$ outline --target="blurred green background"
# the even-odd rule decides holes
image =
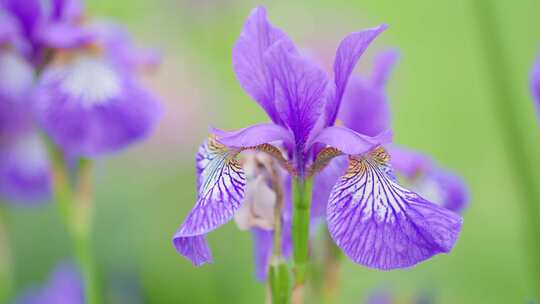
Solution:
[[[225,128],[237,128],[265,120],[265,115],[240,87],[231,68],[231,49],[250,10],[257,4],[266,4],[272,22],[289,33],[297,43],[330,64],[338,42],[349,32],[387,22],[391,26],[372,46],[360,62],[359,71],[369,69],[375,51],[389,47],[399,48],[402,58],[389,84],[396,142],[429,153],[442,164],[459,172],[470,186],[471,204],[465,214],[462,234],[452,254],[438,256],[412,269],[389,272],[378,272],[344,261],[340,303],[359,303],[375,288],[387,286],[404,298],[426,290],[434,291],[439,303],[525,303],[528,295],[526,253],[521,195],[511,172],[514,160],[499,135],[502,127],[495,114],[492,87],[471,3],[467,0],[353,1],[305,1],[165,0],[90,0],[86,2],[92,16],[110,18],[126,24],[140,42],[161,48],[165,59],[160,71],[148,77],[148,82],[162,98],[166,113],[157,131],[151,139],[124,152],[100,161],[96,172],[97,206],[95,239],[98,262],[106,293],[118,293],[116,286],[128,293],[137,294],[147,303],[264,303],[265,286],[254,281],[250,235],[239,231],[233,222],[209,235],[215,263],[197,269],[176,253],[171,244],[172,235],[194,203],[194,157],[197,146],[205,138],[209,124]],[[510,66],[513,101],[520,112],[520,129],[528,141],[527,153],[536,168],[540,168],[540,150],[539,129],[529,91],[529,74],[533,59],[540,46],[540,0],[495,1],[498,21],[502,32],[506,59]],[[11,209],[9,215],[15,261],[16,288],[19,292],[30,284],[42,281],[56,264],[70,257],[70,246],[54,207],[38,209]]]

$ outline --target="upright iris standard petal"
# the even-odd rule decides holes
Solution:
[[[296,53],[290,51],[289,41],[281,40],[273,45],[265,54],[265,61],[271,72],[276,82],[276,104],[282,120],[289,128],[293,134],[297,145],[304,145],[308,137],[316,122],[322,113],[327,82],[326,74],[318,67]]]
[[[263,108],[274,123],[278,124],[282,124],[278,109],[276,108],[274,90],[274,81],[269,69],[265,63],[263,56],[268,49],[276,42],[281,40],[288,41],[287,46],[291,51],[294,47],[293,44],[284,32],[270,24],[267,18],[266,9],[262,7],[258,7],[253,10],[248,18],[240,35],[233,49],[233,67],[239,82],[245,91]]]
[[[190,212],[182,225],[177,231],[173,238],[173,242],[178,252],[190,259],[196,266],[208,262],[209,256],[208,247],[203,237],[207,233],[231,220],[243,201],[246,181],[244,173],[236,157],[237,151],[230,150],[212,138],[206,141],[200,148],[197,155],[198,189],[198,196],[196,204]]]
[[[391,118],[389,105],[387,99],[385,89],[385,85],[396,62],[398,57],[397,51],[392,50],[378,53],[375,58],[373,70],[369,78],[362,78],[358,76],[352,76],[344,94],[338,117],[344,125],[360,133],[371,136],[375,136],[381,132],[390,129]]]
[[[326,104],[326,125],[333,125],[338,114],[342,97],[345,91],[350,76],[358,60],[365,51],[371,42],[382,32],[388,27],[385,25],[381,25],[377,27],[353,33],[347,36],[340,44],[337,50],[334,62],[334,75],[335,86],[334,95],[330,98]]]
[[[58,145],[70,154],[82,156],[96,156],[124,148],[128,145],[142,139],[148,135],[155,125],[161,113],[161,109],[154,96],[143,88],[131,77],[115,69],[104,60],[92,57],[82,56],[71,63],[60,66],[54,66],[44,71],[35,95],[36,103],[39,107],[38,114],[41,124],[54,141]]]
[[[2,5],[15,16],[18,20],[23,35],[30,40],[32,40],[35,31],[44,13],[40,0],[26,0],[22,1],[18,0],[3,0],[0,4]]]
[[[366,156],[351,157],[348,170],[335,186],[332,192],[327,210],[328,228],[332,237],[349,258],[355,262],[366,266],[383,270],[410,267],[436,254],[450,252],[461,230],[462,219],[454,213],[427,201],[418,195],[398,185],[389,173],[389,169],[385,164],[388,157],[383,149],[379,148]]]
[[[539,55],[536,60],[531,74],[531,88],[532,94],[534,99],[538,117],[540,120],[540,55]]]

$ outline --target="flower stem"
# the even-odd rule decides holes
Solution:
[[[54,195],[60,215],[69,233],[73,243],[75,256],[83,277],[86,303],[89,304],[97,304],[101,303],[94,259],[92,252],[91,237],[92,227],[93,207],[92,168],[90,160],[81,160],[77,172],[78,179],[75,185],[70,182],[68,168],[63,154],[55,147],[50,147],[50,154],[52,161],[53,181],[54,179],[53,187]]]
[[[535,182],[535,168],[531,163],[529,159],[527,143],[519,128],[520,119],[518,110],[515,106],[518,96],[513,90],[512,84],[509,78],[510,74],[504,52],[504,47],[500,31],[500,25],[498,24],[494,5],[495,1],[478,0],[471,1],[476,17],[478,30],[483,49],[483,57],[485,58],[492,88],[491,89],[494,93],[492,97],[496,114],[500,123],[500,129],[501,137],[505,144],[505,149],[508,158],[512,165],[510,167],[513,171],[513,176],[521,193],[522,197],[519,201],[523,203],[524,229],[527,239],[529,258],[529,270],[531,277],[530,281],[532,289],[538,299],[540,290],[537,286],[540,286],[540,223],[537,219],[540,214],[540,195],[539,188]]]
[[[292,299],[294,304],[299,304],[304,303],[304,293],[307,267],[309,259],[309,232],[311,196],[311,181],[295,178],[293,181],[293,218],[292,227],[293,249],[294,268],[295,280]]]
[[[8,303],[9,298],[10,299],[13,286],[13,281],[11,265],[11,254],[9,241],[8,222],[8,216],[5,210],[0,205],[0,303]]]
[[[275,166],[271,166],[272,186],[273,189],[276,194],[276,204],[274,210],[273,252],[272,257],[270,262],[269,277],[270,286],[273,304],[287,304],[289,299],[289,272],[285,260],[282,255],[282,211],[284,207],[284,195],[282,183],[282,180]]]

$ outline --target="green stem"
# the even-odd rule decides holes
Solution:
[[[55,200],[57,204],[60,215],[69,233],[73,243],[75,256],[83,277],[86,303],[89,304],[97,304],[101,303],[99,288],[96,272],[95,260],[93,256],[91,241],[93,210],[92,166],[90,160],[81,160],[78,169],[78,182],[74,185],[70,183],[68,169],[63,154],[50,144],[50,155],[52,160],[53,174],[53,188]]]
[[[272,303],[275,304],[287,304],[289,301],[289,272],[285,260],[282,255],[282,212],[284,205],[284,196],[282,184],[282,180],[278,172],[273,165],[271,169],[272,179],[272,187],[276,195],[276,205],[274,209],[274,220],[273,243],[273,252],[270,264],[269,275]]]
[[[8,216],[6,211],[0,205],[0,303],[7,303],[10,298],[12,294],[13,285],[12,266],[11,261],[12,255],[11,255],[9,238],[8,223]]]
[[[304,287],[306,279],[306,274],[309,257],[309,232],[311,196],[311,181],[294,178],[293,183],[293,203],[294,207],[293,214],[292,230],[294,267],[295,281],[293,293],[293,304],[300,304],[304,302]]]
[[[497,22],[495,7],[487,0],[476,0],[471,2],[476,16],[480,39],[482,44],[487,67],[492,87],[495,112],[500,123],[500,130],[501,137],[505,144],[508,160],[512,165],[510,166],[513,176],[517,183],[522,196],[521,200],[524,219],[523,224],[528,246],[527,251],[529,255],[529,270],[531,277],[530,281],[532,289],[538,299],[540,290],[537,286],[540,286],[540,223],[537,219],[540,214],[540,197],[539,188],[535,182],[535,168],[530,161],[528,153],[528,146],[525,138],[519,128],[520,117],[516,105],[518,100],[512,86],[508,64],[504,52],[504,47],[500,31],[500,26]]]

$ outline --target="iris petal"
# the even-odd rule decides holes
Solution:
[[[390,142],[392,138],[392,133],[388,131],[374,137],[367,136],[356,132],[350,129],[344,127],[332,126],[324,129],[313,139],[313,143],[322,143],[335,148],[346,154],[353,155],[358,155],[363,154],[379,145],[385,144]]]
[[[240,206],[244,198],[246,179],[243,171],[236,157],[237,151],[230,150],[212,138],[204,142],[199,149],[196,160],[198,178],[197,179],[198,196],[196,204],[190,212],[182,225],[177,231],[173,238],[173,242],[178,252],[188,258],[196,265],[200,265],[210,258],[208,246],[200,237],[229,221]],[[201,258],[205,256],[206,260]]]
[[[461,228],[462,220],[457,214],[429,202],[418,195],[398,185],[389,173],[389,169],[381,158],[380,151],[364,157],[352,157],[346,174],[342,176],[333,189],[327,210],[328,228],[332,237],[349,258],[355,262],[366,266],[383,270],[410,267],[439,253],[449,252],[457,240]]]
[[[233,49],[233,68],[240,83],[243,88],[267,113],[274,123],[281,124],[282,122],[275,104],[274,91],[274,82],[269,70],[265,64],[263,59],[263,55],[271,45],[280,40],[284,40],[289,41],[288,46],[290,49],[294,49],[294,45],[283,31],[275,27],[268,21],[265,7],[258,7],[253,10],[248,18],[240,35]]]
[[[286,144],[292,144],[293,140],[290,132],[286,129],[278,125],[270,123],[264,123],[262,124],[257,124],[243,129],[232,131],[224,131],[213,128],[211,129],[211,133],[215,134],[218,138],[219,142],[230,147],[253,147],[258,145],[275,141],[282,141]]]
[[[337,49],[334,63],[335,85],[335,91],[333,97],[327,102],[325,110],[326,112],[327,125],[332,125],[336,118],[340,105],[342,96],[345,91],[350,76],[358,60],[373,40],[388,27],[385,25],[381,25],[377,27],[353,33],[344,38]]]
[[[213,261],[212,254],[206,240],[205,235],[200,236],[182,237],[176,237],[172,240],[177,251],[182,255],[187,258],[192,262],[194,266],[200,266],[206,263],[212,263]]]
[[[285,40],[281,40],[273,45],[265,54],[265,61],[269,68],[276,82],[276,105],[282,120],[287,125],[294,135],[296,144],[301,145],[305,143],[310,133],[322,112],[328,79],[324,71],[304,57],[290,51],[289,42]]]

